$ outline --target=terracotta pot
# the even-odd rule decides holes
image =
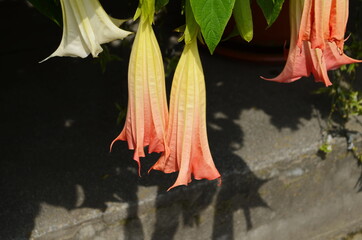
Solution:
[[[239,36],[220,43],[218,47],[216,48],[215,53],[226,56],[242,60],[271,63],[272,62],[281,63],[279,62],[285,61],[284,46],[286,42],[290,40],[289,15],[289,2],[286,0],[279,16],[270,28],[267,28],[267,24],[265,19],[261,10],[255,1],[252,1],[252,8],[254,31],[253,40],[248,43]],[[233,17],[225,30],[225,37],[234,29],[235,25]]]

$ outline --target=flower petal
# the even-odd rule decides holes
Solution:
[[[341,51],[340,47],[343,47],[343,37],[345,29],[346,17],[348,10],[343,9],[337,11],[343,11],[337,13],[336,7],[341,6],[341,8],[348,6],[348,4],[343,4],[336,0],[305,0],[302,8],[303,0],[290,1],[291,40],[291,44],[286,64],[281,74],[274,78],[268,78],[260,77],[266,80],[288,83],[296,80],[304,76],[308,76],[312,73],[316,82],[323,82],[327,87],[332,84],[329,79],[327,71],[337,68],[345,64],[356,63],[361,61],[350,58]],[[337,18],[341,23],[330,31],[328,26],[331,24],[336,24]],[[335,37],[331,40],[330,35]],[[303,8],[303,13],[300,17],[300,15]],[[332,23],[330,19],[334,19]],[[341,39],[340,42],[337,38]]]
[[[63,20],[63,33],[61,43],[55,52],[41,62],[45,61],[50,58],[56,56],[65,56],[86,58],[91,53],[93,57],[97,57],[99,53],[103,51],[101,44],[109,42],[118,39],[122,39],[132,33],[118,28],[113,21],[120,23],[120,20],[111,19],[105,12],[98,0],[60,0],[62,8]]]
[[[354,59],[349,57],[343,53],[341,54],[340,50],[338,46],[338,43],[332,42],[327,42],[326,46],[326,50],[324,52],[324,57],[326,64],[326,68],[329,70],[333,70],[338,68],[343,65],[355,63],[361,63],[362,61],[362,60],[360,60]]]
[[[159,170],[168,173],[179,171],[179,173],[176,181],[170,189],[180,185],[186,185],[192,180],[192,176],[196,179],[204,179],[213,180],[221,177],[215,166],[210,152],[207,138],[206,125],[206,98],[204,77],[200,58],[198,53],[196,36],[189,44],[186,44],[176,69],[172,85],[169,122],[167,134],[167,142],[170,148],[170,154],[164,153],[155,165],[151,169]]]
[[[349,1],[347,0],[332,0],[331,11],[329,26],[330,30],[330,34],[329,39],[330,41],[334,41],[337,45],[339,49],[340,53],[342,53],[345,39],[344,38],[348,19],[348,15]]]
[[[296,44],[298,40],[298,30],[301,25],[301,19],[305,17],[303,11],[303,17],[301,14],[303,10],[303,0],[290,1],[290,20],[291,34],[290,47],[288,56],[286,64],[281,74],[274,78],[270,78],[260,77],[265,80],[280,82],[283,83],[287,83],[292,82],[299,79],[304,76],[310,76],[310,69],[308,66],[306,57],[304,53],[304,45],[302,40],[301,44],[298,48]],[[309,3],[311,0],[306,0],[305,3]]]
[[[94,32],[97,37],[97,41],[101,44],[107,43],[117,39],[123,39],[128,36],[131,32],[120,29],[119,27],[125,20],[110,18],[99,3],[98,0],[82,0],[88,2],[84,4],[85,6]]]
[[[165,132],[167,127],[168,111],[165,87],[165,78],[162,58],[160,50],[150,22],[143,20],[143,15],[141,15],[140,23],[131,52],[128,76],[128,107],[125,125],[121,133],[111,144],[111,149],[114,142],[120,140],[127,141],[129,149],[135,150],[134,155],[134,159],[140,166],[140,162],[139,158],[145,156],[144,147],[149,145],[149,152],[168,152],[168,148],[165,144]]]
[[[325,41],[329,36],[329,26],[331,3],[332,0],[305,0],[299,33],[297,44],[301,49],[302,41],[310,41],[312,48],[319,48],[324,50],[325,46]]]
[[[308,60],[307,63],[308,66],[313,75],[316,82],[322,82],[326,85],[324,86],[328,86],[332,85],[332,84],[329,79],[327,72],[326,62],[325,61],[322,50],[319,48],[312,48],[311,43],[307,41],[302,42],[304,43],[305,55],[306,55]]]

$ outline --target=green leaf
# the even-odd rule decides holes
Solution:
[[[220,41],[223,41],[221,42],[226,41],[237,36],[240,36],[240,33],[237,27],[234,27],[232,31],[224,38]]]
[[[278,17],[283,5],[284,1],[285,0],[257,0],[257,2],[259,6],[262,10],[265,18],[269,27],[272,25],[277,18]]]
[[[41,0],[29,0],[30,3],[40,12],[44,15],[49,18],[53,21],[59,26],[62,26],[62,14],[61,10],[60,1],[58,0],[45,0],[47,1]]]
[[[155,8],[156,12],[160,10],[160,9],[168,4],[169,0],[156,0],[155,4]]]
[[[233,10],[233,14],[236,24],[238,30],[242,38],[248,42],[252,41],[253,35],[253,22],[251,9],[250,4],[250,0],[235,0],[235,5]]]
[[[199,25],[201,29],[202,34],[209,49],[212,54],[217,45],[220,41],[225,28],[228,21],[231,16],[233,7],[234,7],[235,0],[191,0],[191,5],[196,21]]]

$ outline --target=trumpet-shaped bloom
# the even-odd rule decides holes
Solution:
[[[298,40],[297,44],[300,49],[303,41],[310,41],[312,49],[319,48],[324,50],[325,46],[325,39],[329,39],[329,24],[330,16],[331,0],[304,0],[304,6],[299,10],[303,11],[302,17],[300,23]],[[295,1],[301,1],[297,0]]]
[[[331,8],[330,25],[330,34],[329,39],[330,41],[334,41],[337,45],[341,53],[342,52],[343,52],[344,41],[345,41],[344,37],[346,29],[346,27],[348,19],[348,15],[349,1],[347,0],[332,0]]]
[[[299,30],[298,45],[301,49],[302,41],[310,41],[312,49],[319,48],[324,50],[326,44],[325,40],[332,41],[336,43],[341,53],[343,52],[344,38],[348,17],[349,0],[305,0],[303,9],[303,13]]]
[[[290,14],[291,36],[289,53],[285,67],[280,75],[271,79],[262,77],[263,79],[273,81],[286,83],[295,81],[304,76],[306,77],[313,73],[316,82],[322,82],[327,86],[331,85],[327,72],[329,70],[338,68],[342,65],[360,62],[345,55],[340,48],[344,44],[335,39],[342,39],[340,29],[343,28],[343,35],[345,29],[339,23],[339,27],[335,27],[338,31],[329,27],[331,16],[330,14],[323,15],[323,12],[331,10],[333,13],[333,6],[340,0],[292,0],[290,3]],[[346,23],[345,15],[339,14],[343,16],[343,23]],[[337,18],[342,20],[342,17]],[[333,35],[330,34],[335,31]]]
[[[118,28],[125,20],[114,19],[108,16],[100,4],[98,0],[60,0],[62,9],[63,21],[63,33],[61,43],[56,51],[43,61],[55,56],[63,56],[80,57],[85,58],[91,53],[93,57],[97,57],[99,53],[103,51],[101,44],[109,42],[118,39],[123,39],[132,33]]]
[[[170,148],[170,154],[164,153],[158,161],[151,169],[159,170],[168,173],[179,171],[177,179],[172,188],[181,185],[186,185],[192,180],[192,176],[196,179],[206,179],[211,180],[220,178],[220,175],[214,164],[209,148],[207,137],[206,124],[206,100],[204,76],[197,46],[196,36],[189,44],[186,44],[176,69],[172,85],[170,104],[170,112],[167,135],[167,142]]]
[[[158,43],[152,28],[152,21],[153,15],[141,9],[141,13],[139,27],[132,47],[128,72],[128,107],[125,125],[121,133],[111,144],[111,148],[115,141],[120,140],[127,141],[129,149],[134,150],[134,158],[140,166],[139,158],[145,156],[144,147],[149,146],[148,152],[168,152],[168,148],[165,144],[165,133],[167,126],[168,110],[165,87],[165,78],[162,58]]]

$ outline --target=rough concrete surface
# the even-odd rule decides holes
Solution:
[[[214,181],[194,181],[188,186],[166,191],[177,175],[152,172],[148,175],[147,170],[157,159],[156,153],[142,160],[142,178],[138,177],[136,164],[132,159],[132,152],[128,151],[125,143],[116,143],[113,151],[109,154],[109,144],[123,127],[115,123],[119,112],[114,104],[127,105],[127,54],[123,61],[110,63],[104,75],[92,59],[53,58],[42,64],[37,63],[48,56],[58,45],[62,34],[59,28],[21,1],[0,1],[0,32],[12,34],[1,38],[0,60],[2,85],[0,97],[1,121],[0,128],[1,156],[0,181],[0,239],[32,239],[36,240],[69,239],[121,240],[144,239],[160,240],[164,239],[227,240],[237,239],[254,240],[280,240],[341,239],[349,233],[362,229],[361,169],[354,158],[346,150],[346,144],[343,138],[334,139],[334,150],[324,160],[317,155],[329,106],[328,98],[310,93],[322,86],[304,78],[292,84],[279,84],[261,80],[258,76],[273,76],[282,70],[282,65],[266,65],[236,61],[217,56],[211,56],[204,50],[201,55],[207,82],[207,103],[208,135],[213,158],[223,178],[221,187]],[[361,124],[352,121],[350,126],[361,132]],[[166,81],[170,88],[171,79]]]

